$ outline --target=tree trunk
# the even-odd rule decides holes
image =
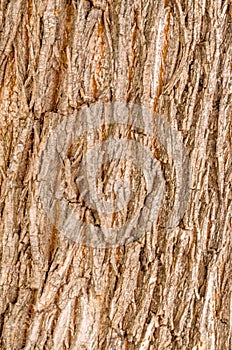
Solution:
[[[231,218],[232,143],[231,132],[231,29],[232,3],[228,0],[163,1],[137,0],[43,0],[1,0],[0,5],[0,116],[0,213],[1,257],[0,294],[0,348],[4,350],[26,349],[149,350],[177,349],[206,350],[232,349]]]

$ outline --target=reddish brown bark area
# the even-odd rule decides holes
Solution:
[[[0,0],[0,9],[0,248],[1,265],[0,282],[0,312],[1,350],[31,349],[145,350],[160,349],[223,350],[232,348],[231,235],[231,183],[232,179],[231,162],[232,139],[231,134],[231,2],[219,0],[174,1],[126,0],[79,1],[49,0]],[[63,120],[87,106],[110,102],[137,104],[153,110],[154,116],[162,116],[170,126],[182,139],[190,160],[190,195],[185,214],[180,222],[167,232],[166,227],[175,201],[178,177],[166,150],[159,142],[139,135],[136,140],[155,148],[154,154],[160,163],[165,180],[165,194],[156,224],[132,244],[110,248],[91,248],[69,240],[52,223],[39,195],[40,160],[50,135]],[[64,166],[67,175],[70,169],[68,159]],[[103,139],[108,130],[99,129]],[[73,187],[66,180],[68,191]],[[111,132],[115,135],[121,131],[115,129]],[[89,216],[86,208],[83,215]]]

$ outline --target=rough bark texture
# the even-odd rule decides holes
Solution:
[[[52,0],[0,0],[0,181],[1,191],[0,206],[1,264],[0,287],[0,325],[2,350],[30,349],[125,350],[167,349],[218,350],[232,349],[232,296],[231,183],[232,179],[231,94],[231,32],[232,2],[225,0],[120,0],[82,1]],[[114,101],[133,103],[151,108],[155,115],[164,115],[172,127],[181,134],[190,158],[191,191],[187,209],[183,218],[169,233],[164,229],[175,194],[175,177],[172,171],[172,163],[163,150],[157,146],[156,155],[162,165],[166,183],[166,195],[156,225],[133,243],[115,248],[98,249],[77,244],[61,234],[51,222],[38,197],[38,156],[44,148],[49,135],[59,121],[78,110],[97,101],[103,103]]]

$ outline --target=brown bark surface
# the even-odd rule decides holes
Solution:
[[[1,259],[0,282],[0,350],[62,349],[85,350],[159,350],[167,349],[214,350],[232,350],[232,241],[231,237],[232,209],[231,181],[232,176],[231,75],[232,2],[225,0],[125,0],[69,0],[0,0],[0,255]],[[133,242],[115,247],[90,247],[69,239],[59,231],[45,209],[39,195],[40,160],[52,131],[72,114],[97,103],[105,104],[109,102],[127,103],[146,107],[153,112],[154,119],[161,115],[181,137],[189,156],[190,195],[184,216],[170,230],[166,229],[177,193],[177,178],[172,160],[159,142],[155,146],[155,156],[159,161],[165,181],[165,193],[156,223]],[[71,182],[73,168],[68,156],[64,163],[67,195],[72,206],[73,188]],[[84,135],[80,142],[82,152],[87,151],[89,146]],[[136,136],[143,144],[154,145],[155,141]],[[121,212],[117,220],[126,221],[126,213]],[[82,210],[88,221],[89,209],[83,206]],[[114,128],[108,135],[117,135],[121,129]],[[102,140],[106,136],[100,128]],[[144,194],[142,186],[138,193]]]

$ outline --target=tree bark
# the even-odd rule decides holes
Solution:
[[[165,349],[218,350],[232,349],[232,324],[231,241],[232,204],[231,187],[232,176],[231,99],[231,31],[232,3],[228,0],[178,0],[172,1],[126,0],[69,0],[0,0],[0,187],[1,191],[0,206],[1,264],[0,287],[0,348],[4,350],[32,349],[141,350]],[[96,187],[103,204],[107,202],[109,212],[99,211],[100,201],[91,209],[91,197],[85,196],[86,182],[78,186],[76,178],[87,180],[81,174],[84,156],[98,145],[106,145],[110,139],[123,141],[126,148],[131,145],[139,163],[143,152],[151,152],[156,162],[157,173],[165,182],[156,218],[143,227],[143,214],[153,218],[155,206],[148,201],[148,184],[157,175],[153,170],[151,179],[145,175],[147,157],[143,166],[110,155],[98,170]],[[109,241],[105,244],[68,235],[70,228],[63,229],[64,211],[63,202],[69,210],[75,209],[81,218],[83,235],[89,235],[89,227],[95,227],[98,236],[104,226],[108,229],[126,225],[136,212],[140,213],[140,220],[131,241]],[[112,187],[127,179],[134,197],[125,208],[111,212],[109,206],[114,197]],[[115,107],[121,108],[123,118],[115,123]],[[116,180],[107,191],[104,187],[110,178]],[[119,188],[118,192],[124,202],[127,195]],[[48,191],[58,197],[49,201]],[[142,116],[138,123],[133,124],[137,115]],[[46,181],[53,189],[43,189]],[[103,123],[95,125],[102,117]]]

